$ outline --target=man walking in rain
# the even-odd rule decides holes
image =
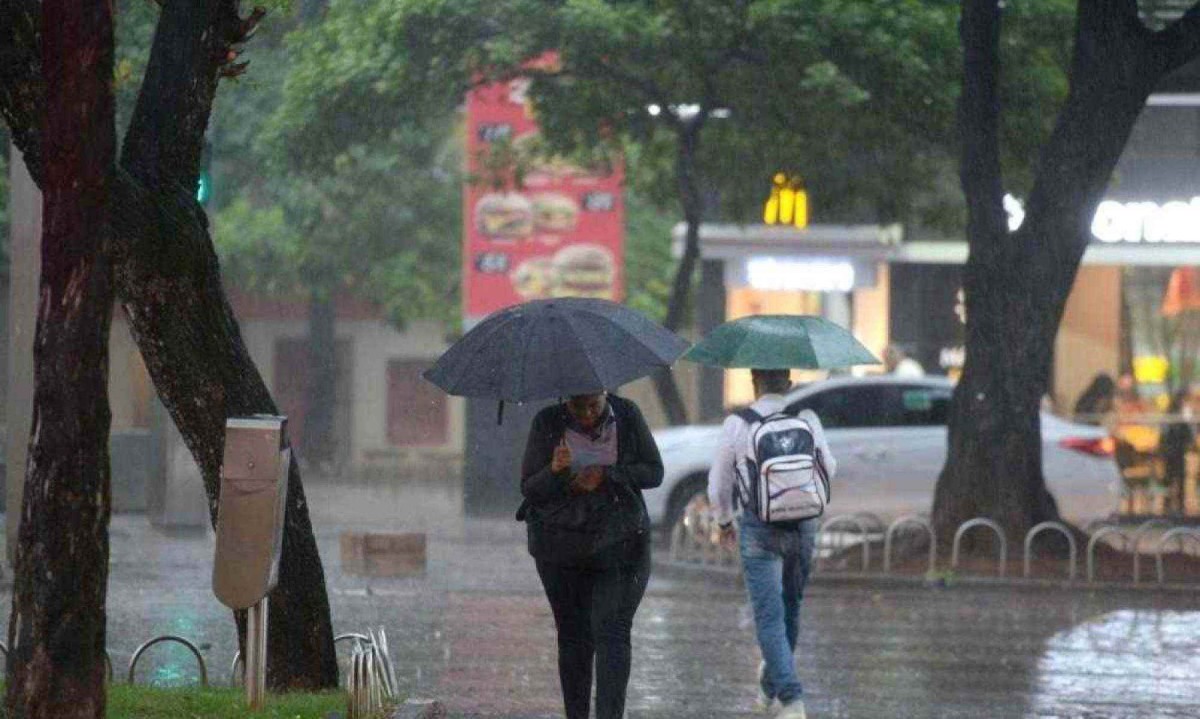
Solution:
[[[796,672],[795,653],[798,637],[800,605],[813,558],[820,513],[828,499],[828,483],[837,469],[818,416],[807,409],[794,418],[783,415],[785,396],[790,387],[790,370],[753,370],[752,377],[756,400],[749,408],[729,416],[724,423],[722,441],[708,477],[708,495],[720,525],[722,542],[726,547],[738,546],[762,656],[759,674],[759,709],[769,710],[777,700],[782,706],[778,719],[805,719],[802,684]],[[823,481],[824,495],[814,494],[819,503],[805,519],[772,519],[769,480],[772,469],[784,475],[807,469],[813,485]],[[763,458],[764,451],[772,454],[772,459]]]

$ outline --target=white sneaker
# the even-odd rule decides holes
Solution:
[[[791,703],[783,706],[780,712],[776,714],[775,719],[806,719],[806,713],[804,704],[802,700],[797,699]]]
[[[754,707],[756,711],[763,713],[767,713],[774,707],[776,700],[768,696],[763,689],[763,679],[766,668],[765,661],[760,663],[758,673],[758,678],[757,695]]]

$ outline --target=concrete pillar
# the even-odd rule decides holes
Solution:
[[[849,329],[851,325],[851,313],[850,294],[846,292],[827,292],[823,294],[824,308],[824,318],[842,327]]]
[[[702,260],[700,282],[696,292],[697,304],[697,341],[726,320],[725,264],[723,260]],[[724,415],[724,377],[725,373],[723,369],[704,366],[699,368],[699,421],[719,420]]]
[[[466,516],[490,516],[513,517],[523,498],[520,491],[521,464],[531,422],[538,411],[549,403],[541,402],[522,405],[505,404],[502,424],[497,424],[498,403],[494,400],[468,399],[466,403],[466,421],[463,500]]]
[[[148,477],[145,483],[145,501],[147,518],[152,525],[163,528],[211,530],[207,500],[202,473],[165,407],[156,398],[153,402],[153,428],[151,433],[157,444],[156,450],[144,459],[148,464]]]
[[[10,262],[10,286],[8,318],[9,352],[7,366],[5,474],[6,538],[6,553],[10,566],[15,558],[33,402],[34,382],[33,347],[40,276],[40,245],[42,230],[42,195],[29,174],[19,151],[10,146],[10,188],[9,205],[10,225],[8,253]]]

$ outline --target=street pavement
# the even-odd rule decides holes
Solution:
[[[1143,590],[1104,591],[992,586],[929,587],[897,583],[848,581],[817,575],[804,603],[798,659],[810,717],[949,717],[1165,718],[1200,717],[1200,594]],[[308,494],[327,576],[336,633],[386,627],[403,690],[410,696],[441,700],[455,716],[561,717],[551,616],[523,541],[523,526],[509,519],[466,519],[461,515],[461,493],[450,486],[421,487],[309,483]],[[629,695],[629,717],[752,717],[759,658],[744,595],[736,578],[659,566],[656,570],[634,627],[634,664]],[[165,532],[152,528],[142,515],[120,515],[113,518],[108,643],[120,681],[138,644],[159,634],[178,634],[199,643],[213,683],[228,683],[235,644],[231,615],[211,596],[212,532]],[[428,571],[420,578],[384,580],[345,575],[339,565],[338,536],[348,529],[428,532]],[[138,666],[138,682],[185,683],[196,680],[195,661],[170,645],[153,648]],[[0,592],[6,605],[11,595],[7,576]]]

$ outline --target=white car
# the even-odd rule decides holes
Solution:
[[[931,509],[935,485],[947,455],[947,422],[953,385],[942,377],[906,378],[883,376],[863,378],[837,378],[800,386],[787,396],[789,414],[812,408],[821,419],[839,468],[833,481],[828,516],[868,512],[887,522],[906,514],[928,513]],[[1110,516],[1118,507],[1121,483],[1118,467],[1112,456],[1113,442],[1104,428],[1075,424],[1043,412],[1041,419],[1044,474],[1063,517],[1079,524]],[[721,425],[671,427],[654,432],[665,466],[664,483],[658,488],[644,493],[652,524],[672,528],[689,508],[706,503],[707,474],[721,437]]]

